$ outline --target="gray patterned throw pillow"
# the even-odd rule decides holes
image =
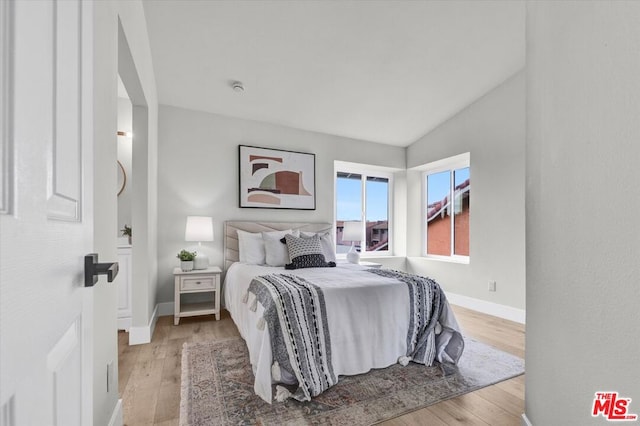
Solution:
[[[301,238],[288,234],[281,241],[286,244],[289,252],[290,263],[285,265],[285,269],[294,269],[318,267],[336,267],[335,262],[327,262],[323,253],[320,236],[316,235],[310,238]]]

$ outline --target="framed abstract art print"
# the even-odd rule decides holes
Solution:
[[[315,210],[315,154],[240,145],[239,150],[240,190],[240,207]]]

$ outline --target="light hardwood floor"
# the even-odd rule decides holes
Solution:
[[[124,423],[128,426],[149,425],[166,426],[179,424],[180,383],[181,370],[180,366],[182,345],[186,342],[215,340],[239,335],[236,326],[224,310],[221,320],[216,322],[212,316],[182,318],[179,326],[173,326],[173,316],[159,317],[151,344],[128,346],[128,333],[119,332],[119,392],[124,404]],[[382,423],[387,426],[430,425],[520,425],[520,416],[524,410],[524,375],[428,407]],[[518,324],[456,306],[452,306],[464,334],[524,359],[524,325]]]

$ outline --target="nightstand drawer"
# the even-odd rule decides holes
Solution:
[[[211,289],[215,288],[214,278],[210,277],[204,278],[183,278],[181,281],[180,291],[185,291],[194,290]]]

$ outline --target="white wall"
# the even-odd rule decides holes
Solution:
[[[527,215],[526,226],[527,247],[526,414],[534,425],[578,425],[605,424],[604,418],[591,418],[594,393],[600,391],[619,391],[621,397],[632,398],[629,412],[640,415],[640,341],[638,337],[640,289],[637,278],[640,274],[640,187],[637,183],[640,149],[640,2],[544,2],[530,1],[528,5],[526,192]]]
[[[407,243],[408,265],[412,272],[436,279],[447,292],[521,310],[525,308],[525,212],[524,208],[525,80],[523,72],[519,72],[501,85],[407,148],[408,214],[408,228],[416,232],[409,232]],[[423,248],[422,189],[421,165],[460,154],[470,151],[471,171],[470,264],[454,263],[420,258]],[[497,281],[497,292],[487,290],[489,280]]]
[[[223,222],[228,220],[305,221],[334,222],[334,159],[390,167],[401,170],[397,179],[402,184],[405,165],[405,153],[403,148],[360,141],[246,120],[231,118],[168,106],[161,106],[159,120],[158,226],[160,230],[158,256],[159,285],[158,302],[173,301],[173,282],[172,269],[179,264],[175,254],[183,248],[205,251],[213,265],[223,265]],[[316,211],[239,208],[238,187],[238,148],[240,144],[314,153],[316,161]],[[184,242],[184,232],[187,215],[213,216],[215,239],[214,243],[203,243],[203,249],[194,244]],[[404,218],[404,199],[399,195],[396,204],[396,217]],[[404,268],[404,259],[393,259],[389,264],[399,268]],[[404,253],[404,238],[396,241],[400,253]]]
[[[118,72],[132,102],[132,127],[133,133],[132,160],[132,216],[131,223],[133,231],[132,264],[132,327],[130,331],[130,341],[134,340],[138,343],[148,341],[150,336],[139,339],[140,334],[150,335],[157,285],[157,118],[158,110],[156,86],[143,7],[140,1],[133,2],[121,1],[119,18],[121,26],[118,36]]]
[[[118,214],[118,226],[116,232],[119,237],[122,236],[121,231],[125,224],[131,226],[132,220],[132,192],[133,184],[132,161],[133,144],[131,137],[123,136],[117,136],[117,156],[125,171],[126,177],[126,182],[124,190],[117,196]],[[131,101],[127,98],[118,98],[118,114],[117,125],[118,131],[132,132],[132,106]]]
[[[117,260],[116,242],[117,216],[117,170],[115,166],[117,157],[117,93],[119,20],[127,37],[144,96],[149,106],[149,136],[147,142],[151,147],[151,154],[147,159],[151,164],[147,172],[151,177],[148,190],[153,198],[156,186],[154,170],[157,120],[157,100],[145,19],[141,1],[137,0],[93,2],[94,14],[94,142],[95,146],[94,155],[94,218],[95,224],[94,237],[95,249],[103,260]],[[117,300],[116,287],[102,280],[94,288],[93,348],[94,358],[94,420],[93,424],[100,425],[108,424],[116,406],[118,395],[116,370],[114,386],[107,393],[106,378],[106,365],[110,362],[117,364]],[[150,288],[150,293],[155,298],[156,259],[148,262],[149,281],[140,282],[136,285]],[[148,224],[150,245],[155,239],[156,229],[154,198],[150,203]],[[149,303],[145,303],[144,312],[148,311],[147,307]]]

